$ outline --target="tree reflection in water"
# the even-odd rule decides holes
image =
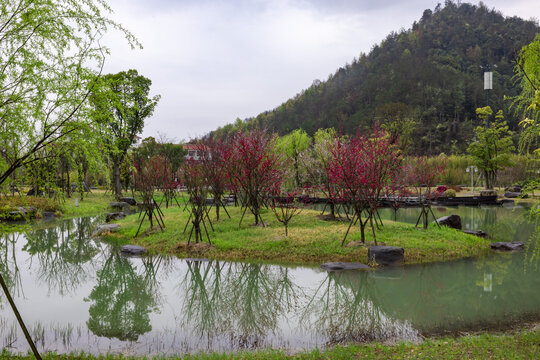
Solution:
[[[20,271],[17,263],[16,248],[16,243],[19,241],[20,233],[7,233],[3,234],[0,234],[0,271],[9,290],[12,296],[24,296]],[[0,291],[0,305],[1,307],[4,303],[5,296],[2,290]]]
[[[157,309],[154,293],[156,289],[155,272],[153,266],[147,266],[143,268],[152,270],[139,275],[134,268],[130,260],[122,256],[117,252],[111,252],[102,269],[97,272],[97,282],[86,301],[92,302],[89,309],[89,319],[86,326],[96,335],[111,338],[116,338],[123,341],[136,341],[139,336],[151,330],[149,314]]]
[[[348,271],[341,272],[330,272],[311,297],[300,318],[300,323],[306,328],[314,328],[316,333],[324,335],[327,339],[327,345],[349,342],[362,342],[378,340],[378,341],[396,338],[416,340],[418,334],[408,323],[395,321],[386,314],[378,305],[378,297],[377,290],[368,272]]]
[[[48,293],[55,292],[62,295],[75,293],[79,285],[87,281],[90,273],[95,273],[84,268],[85,264],[93,265],[95,256],[103,252],[102,245],[98,240],[91,237],[91,231],[95,228],[96,218],[87,217],[61,221],[56,226],[27,232],[25,235],[27,242],[22,249],[29,253],[32,257],[36,256],[39,262],[38,276],[40,281],[48,284]]]
[[[250,349],[264,346],[267,337],[278,332],[279,318],[295,307],[302,292],[300,288],[294,284],[286,268],[244,263],[221,263],[217,261],[186,261],[188,269],[180,285],[180,292],[186,295],[182,310],[184,326],[188,327],[198,335],[200,339],[206,339],[210,348],[214,348],[213,344],[217,341],[227,341],[230,347],[236,349]]]

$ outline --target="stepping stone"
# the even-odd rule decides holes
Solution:
[[[110,213],[106,214],[106,220],[104,220],[108,223],[114,220],[117,220],[125,218],[125,213],[121,212],[112,212],[114,213]]]
[[[498,242],[490,244],[492,250],[508,251],[512,251],[523,250],[524,246],[524,243],[518,242]]]
[[[148,250],[144,247],[136,245],[123,245],[120,251],[122,255],[127,256],[137,256],[146,255],[148,254]]]
[[[487,237],[487,233],[481,230],[463,230],[463,232],[468,234],[480,237],[485,238]]]
[[[371,268],[367,265],[360,263],[337,262],[330,262],[322,265],[320,267],[325,270],[330,271],[351,270],[366,270]]]

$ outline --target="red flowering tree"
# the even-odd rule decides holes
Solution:
[[[150,228],[152,229],[154,225],[154,219],[162,231],[165,226],[163,219],[163,214],[154,199],[155,190],[163,188],[164,184],[170,181],[170,175],[167,170],[169,167],[167,161],[163,156],[156,155],[141,164],[134,164],[136,171],[134,176],[135,180],[135,188],[140,194],[142,198],[142,206],[144,213],[140,223],[139,227],[135,236],[137,236],[146,217],[150,222]]]
[[[209,190],[208,179],[206,178],[205,167],[204,163],[200,161],[189,159],[182,166],[180,170],[181,178],[182,182],[186,188],[189,198],[187,205],[190,210],[190,216],[183,231],[185,232],[190,222],[192,225],[188,241],[189,244],[193,235],[195,236],[195,242],[203,241],[203,234],[202,230],[204,230],[209,243],[211,243],[206,225],[205,218],[208,218],[207,213],[207,204],[206,200],[208,195]]]
[[[219,222],[220,216],[220,208],[222,208],[230,218],[222,199],[225,192],[230,186],[229,168],[231,152],[231,144],[223,139],[217,140],[209,138],[202,141],[196,146],[200,155],[200,162],[202,163],[209,188],[209,191],[213,199],[213,204],[216,210],[216,218]]]
[[[237,133],[232,142],[231,152],[229,164],[229,172],[232,184],[236,195],[241,197],[244,209],[241,222],[247,209],[254,215],[255,225],[264,224],[263,220],[260,213],[262,208],[275,189],[279,189],[282,178],[282,162],[278,153],[274,151],[275,136],[270,135],[267,131],[255,129],[248,133]]]
[[[332,151],[333,156],[330,167],[330,178],[337,186],[340,199],[344,202],[349,204],[353,212],[347,232],[342,242],[342,246],[352,226],[357,223],[360,225],[361,239],[365,244],[365,228],[369,220],[372,228],[374,240],[376,244],[375,228],[372,221],[380,204],[381,195],[385,193],[385,189],[392,184],[399,171],[401,160],[399,150],[391,141],[386,132],[375,129],[371,137],[362,136],[359,131],[356,136],[349,139],[338,139]]]
[[[429,160],[426,156],[418,157],[419,158],[408,159],[408,163],[404,167],[404,177],[408,186],[415,188],[421,207],[421,212],[417,221],[416,226],[422,221],[423,227],[426,230],[428,226],[428,218],[431,213],[434,220],[436,220],[431,208],[431,200],[440,195],[440,193],[431,191],[440,180],[445,170],[446,163],[442,163]]]

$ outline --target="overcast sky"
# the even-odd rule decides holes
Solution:
[[[112,18],[123,25],[137,37],[143,46],[143,50],[132,50],[118,34],[109,34],[103,40],[111,49],[111,54],[106,61],[104,73],[113,73],[133,68],[152,80],[151,95],[160,94],[161,99],[153,116],[146,121],[143,137],[163,135],[180,141],[203,135],[238,118],[244,119],[274,108],[311,85],[314,79],[325,80],[340,67],[350,62],[362,52],[368,52],[391,32],[410,28],[413,22],[419,20],[425,9],[434,9],[438,1],[420,0],[397,1],[389,0],[136,0],[107,0],[114,11]],[[540,16],[540,0],[486,0],[485,4],[502,12],[506,16],[519,16],[525,19]]]

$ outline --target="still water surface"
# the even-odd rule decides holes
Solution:
[[[122,257],[115,248],[89,236],[101,218],[80,218],[53,223],[41,228],[0,235],[1,271],[8,281],[17,304],[40,350],[66,352],[83,350],[92,353],[159,354],[275,347],[297,350],[353,341],[388,340],[417,340],[422,336],[488,328],[502,328],[524,321],[540,319],[540,269],[523,263],[526,253],[496,254],[480,259],[361,272],[342,272],[328,273],[315,268],[189,260],[157,256],[143,259]],[[497,208],[468,208],[438,209],[440,213],[460,213],[464,223],[496,235],[496,240],[525,240],[535,225],[523,218],[524,209]],[[0,298],[0,345],[15,352],[27,350],[27,346],[3,294]],[[398,212],[403,221],[416,221],[417,208]],[[383,212],[382,217],[393,216]]]

